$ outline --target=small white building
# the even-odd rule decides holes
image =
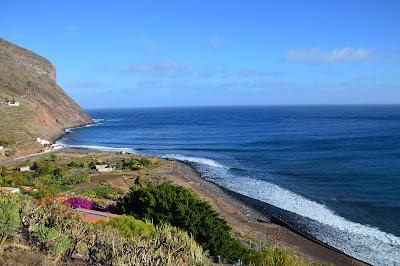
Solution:
[[[45,145],[50,145],[50,141],[44,139],[38,138],[37,137],[37,142],[44,146]]]
[[[0,146],[0,150],[4,150],[4,147],[2,146]]]
[[[31,170],[30,167],[31,166],[22,166],[21,168],[20,166],[18,170],[21,172],[26,172]]]
[[[5,192],[14,193],[18,193],[20,192],[20,188],[8,187],[0,187],[0,192]]]
[[[17,107],[15,106],[20,106],[20,103],[16,101],[12,102],[7,102],[8,106],[12,106]]]
[[[114,168],[109,166],[106,164],[102,165],[95,165],[96,170],[101,173],[110,172],[111,172],[115,169]]]

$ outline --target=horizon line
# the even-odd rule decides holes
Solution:
[[[193,105],[169,106],[137,106],[115,107],[81,107],[85,110],[102,109],[140,109],[163,108],[205,108],[236,107],[304,107],[311,106],[309,107],[334,106],[390,106],[400,106],[400,103],[347,103],[345,104],[262,104],[250,105],[252,104],[246,105]]]

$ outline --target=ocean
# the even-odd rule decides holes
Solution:
[[[262,201],[294,214],[298,218],[292,220],[296,227],[308,234],[355,257],[376,265],[400,265],[400,106],[361,106],[293,106],[162,108],[108,109],[87,110],[88,114],[97,121],[96,125],[75,129],[60,141],[68,146],[116,151],[123,150],[146,155],[155,155],[191,163],[205,178],[246,196]]]

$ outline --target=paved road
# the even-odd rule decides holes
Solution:
[[[51,155],[57,153],[64,150],[66,148],[62,148],[53,151],[49,151],[23,156],[17,158],[11,159],[5,161],[1,161],[0,163],[0,167],[23,162],[29,160],[39,158],[45,156]]]

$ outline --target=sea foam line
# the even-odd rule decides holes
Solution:
[[[207,177],[211,173],[217,183],[231,190],[244,195],[267,203],[282,209],[311,219],[323,225],[315,229],[314,236],[318,239],[328,244],[341,250],[347,254],[376,265],[396,265],[400,260],[400,238],[392,234],[381,231],[377,228],[350,221],[340,216],[326,206],[306,198],[289,190],[268,182],[248,177],[236,177],[229,174],[228,171],[229,167],[225,166],[214,160],[200,157],[193,157],[177,154],[168,154],[161,157],[184,161],[197,164],[203,166],[198,170],[203,171],[202,167],[207,167]],[[327,226],[331,230],[326,230]]]
[[[104,151],[117,152],[121,152],[123,151],[129,153],[136,154],[136,152],[134,149],[123,147],[109,147],[105,146],[89,145],[71,145],[60,142],[60,144],[66,147],[73,148],[83,149],[94,150]]]
[[[327,207],[323,205],[271,183],[247,177],[231,177],[217,181],[225,187],[239,193],[270,204],[277,207],[311,219],[328,226],[333,229],[333,233],[328,233],[323,230],[319,230],[316,238],[343,251],[348,254],[376,265],[396,265],[400,260],[400,238],[392,234],[384,232],[376,228],[350,221],[338,215]]]
[[[227,167],[221,164],[214,160],[206,158],[200,157],[195,157],[187,156],[179,154],[165,154],[167,155],[163,155],[162,158],[172,159],[176,160],[181,161],[206,165],[210,167],[214,167],[219,168],[229,169],[229,167]]]

